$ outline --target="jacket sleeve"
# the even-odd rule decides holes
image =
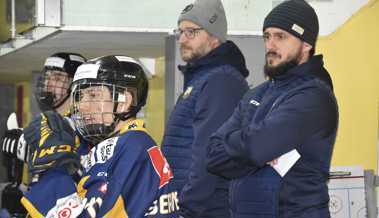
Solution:
[[[251,165],[257,166],[261,166],[285,153],[286,153],[299,146],[307,140],[314,134],[329,130],[334,132],[335,126],[336,107],[334,100],[330,96],[328,92],[315,86],[298,90],[293,94],[289,96],[271,110],[262,121],[256,123],[252,122],[247,126],[229,133],[226,137],[226,150],[232,157],[248,160]]]
[[[233,179],[238,178],[256,170],[257,168],[253,166],[250,166],[240,159],[240,160],[232,158],[226,151],[225,146],[225,136],[230,132],[236,131],[241,129],[241,123],[242,119],[241,116],[241,112],[243,105],[244,100],[242,100],[239,105],[235,110],[233,114],[217,131],[210,139],[207,151],[207,170],[211,173],[223,177],[227,179]]]
[[[215,191],[218,181],[220,177],[208,173],[206,167],[206,160],[207,146],[209,142],[209,138],[232,113],[239,101],[247,90],[247,85],[230,76],[220,74],[210,78],[201,91],[197,100],[195,108],[195,117],[193,125],[194,129],[194,140],[192,146],[192,164],[190,168],[190,173],[188,181],[183,188],[179,199],[180,207],[180,213],[185,217],[199,217],[204,210],[204,206]],[[197,215],[194,211],[199,212]]]

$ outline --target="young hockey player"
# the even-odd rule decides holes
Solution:
[[[85,58],[81,55],[76,53],[59,52],[49,56],[46,60],[40,76],[36,84],[34,94],[39,107],[41,111],[54,110],[62,114],[68,111],[70,103],[68,99],[70,94],[70,86],[76,70],[81,64],[85,62]],[[27,183],[27,179],[22,178],[23,174],[24,164],[28,156],[29,150],[28,146],[25,142],[21,128],[18,128],[17,120],[14,115],[13,122],[4,133],[0,145],[0,150],[3,156],[3,163],[8,172],[8,180],[10,184],[6,186],[2,193],[2,203],[0,207],[4,208],[13,215],[26,213],[23,207],[20,203],[20,200],[22,196],[22,190],[25,189],[24,183]]]
[[[87,60],[81,55],[76,53],[60,52],[49,56],[46,60],[40,76],[37,81],[34,94],[39,108],[42,111],[53,110],[65,116],[69,110],[70,101],[68,101],[70,94],[70,86],[77,68]],[[1,151],[10,157],[17,158],[22,161],[26,161],[28,150],[24,142],[23,137],[19,138],[22,134],[22,129],[18,128],[6,130],[3,136],[1,146]]]
[[[135,59],[125,56],[106,56],[91,60],[79,67],[75,75],[72,88],[72,110],[71,117],[82,142],[80,146],[75,146],[75,133],[66,120],[56,113],[49,111],[38,116],[24,131],[26,140],[31,146],[32,156],[29,166],[35,180],[29,192],[25,194],[22,202],[31,217],[115,217],[119,218],[162,217],[168,218],[175,217],[178,206],[176,191],[170,189],[170,181],[173,176],[170,168],[159,148],[147,132],[144,126],[144,122],[135,116],[146,103],[148,88],[148,81],[142,67]],[[79,181],[75,179],[74,173],[82,167],[84,172]],[[79,165],[79,155],[81,160]]]

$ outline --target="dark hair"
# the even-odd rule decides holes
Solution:
[[[309,57],[313,57],[315,53],[315,49],[313,47],[309,52]]]
[[[315,40],[314,44],[309,52],[309,58],[313,57],[315,53],[316,43],[316,42]]]

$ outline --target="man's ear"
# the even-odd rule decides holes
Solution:
[[[214,49],[214,48],[218,47],[221,43],[219,39],[213,36],[210,36],[211,47]]]
[[[313,46],[306,42],[304,42],[302,46],[302,52],[305,53],[309,53],[313,47]]]

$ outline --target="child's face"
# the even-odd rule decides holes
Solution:
[[[76,108],[81,115],[82,113],[82,118],[86,125],[91,124],[98,124],[111,125],[114,119],[113,113],[114,105],[113,98],[110,91],[108,87],[104,86],[90,86],[90,87],[83,89],[79,91],[79,97]]]
[[[72,82],[72,78],[68,76],[66,72],[54,70],[49,70],[49,71],[44,72],[42,84],[43,83],[42,91],[46,93],[51,93],[51,96],[53,96],[53,103],[54,105],[60,103],[62,99],[63,99],[68,95],[68,91],[71,83]]]

